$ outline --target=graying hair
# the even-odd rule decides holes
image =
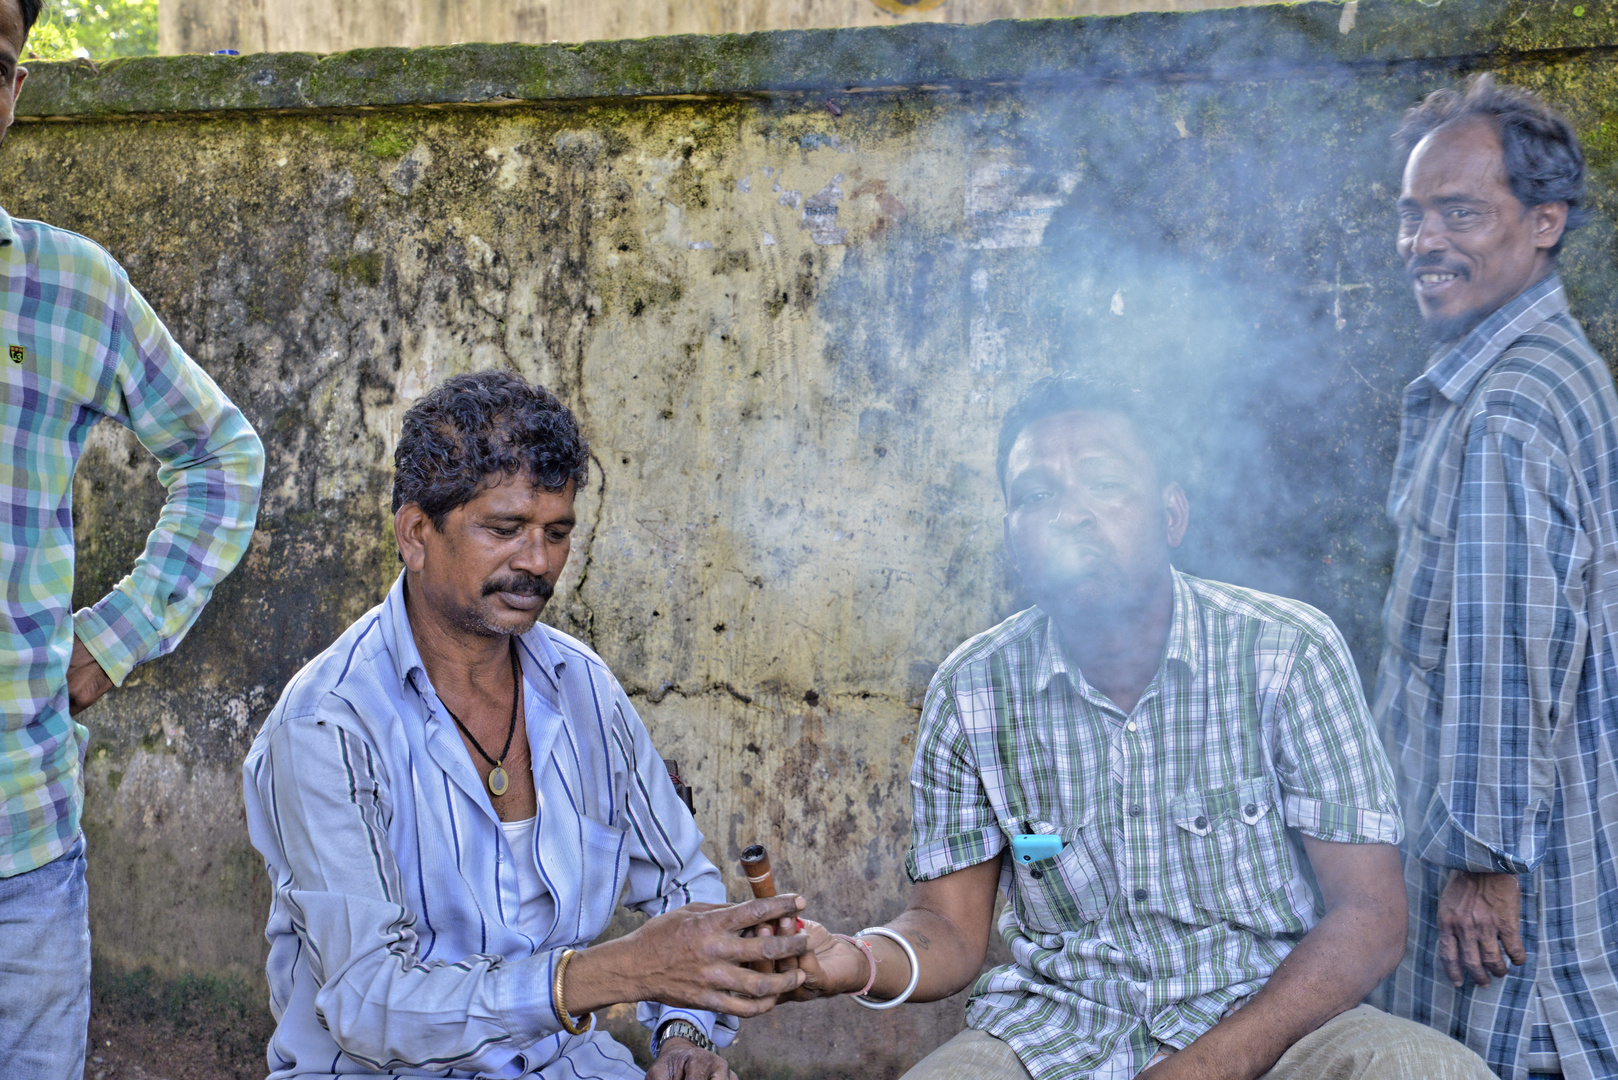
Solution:
[[[1408,111],[1393,138],[1403,163],[1421,140],[1437,129],[1475,116],[1490,122],[1500,139],[1509,186],[1516,198],[1528,208],[1561,201],[1569,207],[1565,231],[1549,254],[1558,254],[1567,235],[1588,222],[1590,215],[1585,203],[1585,159],[1577,136],[1569,122],[1529,90],[1497,83],[1489,73],[1473,76],[1463,92],[1447,88],[1431,92],[1420,104]]]

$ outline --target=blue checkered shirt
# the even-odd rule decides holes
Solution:
[[[194,623],[216,584],[237,564],[253,531],[263,470],[263,448],[248,422],[205,373],[182,351],[112,257],[87,238],[34,221],[13,219],[0,209],[0,447],[0,570],[5,592],[0,597],[0,878],[17,875],[52,862],[78,835],[83,796],[81,768],[87,730],[69,718],[66,676],[75,633],[115,683],[121,684],[136,664],[172,650]],[[169,494],[135,567],[104,599],[74,614],[70,609],[74,574],[72,476],[92,427],[109,418],[131,429],[159,462],[158,478]]]
[[[1618,394],[1607,368],[1570,316],[1560,280],[1553,274],[1490,316],[1406,388],[1399,453],[1388,508],[1400,536],[1393,581],[1384,613],[1386,640],[1373,706],[1397,762],[1408,827],[1407,881],[1414,902],[1410,941],[1403,963],[1384,989],[1387,1008],[1463,1040],[1506,1080],[1558,1066],[1570,1080],[1618,1076],[1618,728]],[[1487,986],[1453,989],[1437,965],[1437,900],[1451,869],[1520,875],[1527,963]]]

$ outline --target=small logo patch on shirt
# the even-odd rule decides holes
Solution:
[[[9,345],[9,354],[11,361],[17,364],[22,364],[26,357],[26,350],[23,346],[16,344]]]

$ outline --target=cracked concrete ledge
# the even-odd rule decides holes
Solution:
[[[691,96],[726,96],[1198,76],[1253,77],[1280,70],[1332,64],[1393,64],[1612,49],[1618,42],[1618,0],[1590,0],[1579,6],[1536,0],[1360,0],[1356,3],[1316,2],[1206,11],[984,23],[972,26],[942,24],[704,36],[693,35],[568,45],[473,44],[415,49],[369,49],[322,56],[301,53],[137,58],[110,62],[35,63],[17,115],[25,120],[276,110],[309,110]]]

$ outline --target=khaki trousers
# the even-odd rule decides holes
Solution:
[[[1336,1017],[1294,1044],[1261,1080],[1494,1080],[1481,1058],[1460,1043],[1426,1027],[1363,1004]],[[903,1080],[1033,1080],[1009,1045],[983,1032],[967,1028],[904,1074]]]

